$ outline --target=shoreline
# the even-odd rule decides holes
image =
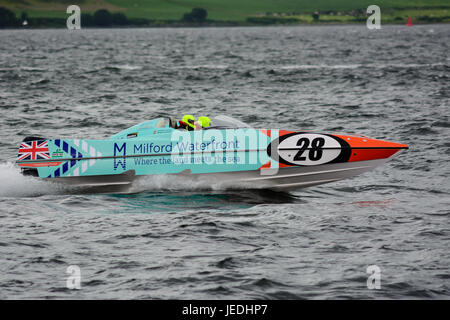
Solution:
[[[91,30],[108,29],[152,29],[171,28],[175,29],[188,28],[234,28],[243,27],[247,28],[264,27],[303,27],[301,26],[310,27],[337,26],[358,26],[365,27],[367,24],[355,23],[304,23],[300,24],[268,24],[260,25],[238,24],[214,24],[192,25],[184,24],[176,25],[172,24],[160,25],[144,25],[146,26],[138,25],[120,26],[98,27],[89,26],[85,27],[81,26],[81,30],[87,29]],[[62,30],[68,28],[64,26],[41,26],[31,27],[28,26],[24,27],[6,27],[0,28],[0,32],[4,30]],[[416,26],[437,25],[450,25],[450,22],[437,22],[435,23],[431,22],[429,23],[414,23],[412,27]],[[381,27],[386,26],[405,26],[405,23],[386,23],[381,25]]]
[[[193,8],[191,12],[187,12],[182,16],[163,16],[166,18],[158,18],[154,13],[152,17],[141,13],[103,9],[83,11],[77,23],[81,23],[81,28],[175,28],[218,27],[244,27],[267,26],[315,26],[330,25],[334,26],[341,25],[365,25],[368,20],[374,17],[364,8],[359,8],[343,10],[325,10],[294,12],[279,12],[249,13],[237,15],[227,15],[208,17],[207,9],[201,8]],[[377,18],[381,25],[406,25],[411,18],[413,25],[446,24],[450,23],[450,6],[437,6],[419,7],[409,6],[385,8],[379,13]],[[54,11],[29,13],[15,9],[0,7],[0,29],[33,29],[66,28],[68,19],[72,18],[71,24],[74,24],[74,18],[63,13]]]

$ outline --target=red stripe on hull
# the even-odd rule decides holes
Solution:
[[[63,162],[46,162],[44,163],[36,163],[22,164],[18,164],[19,166],[24,167],[45,167],[58,166]]]
[[[359,161],[363,161],[381,159],[389,158],[390,157],[399,151],[401,149],[353,149],[350,157],[348,161],[348,162]]]

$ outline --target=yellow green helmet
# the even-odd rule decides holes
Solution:
[[[211,125],[211,121],[209,117],[203,116],[201,117],[199,117],[198,120],[197,120],[200,125],[204,128],[206,128],[210,126]]]
[[[194,124],[195,120],[195,117],[192,115],[184,115],[182,119],[182,121],[186,123],[187,125],[193,129],[195,128]]]

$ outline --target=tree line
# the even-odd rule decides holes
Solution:
[[[128,19],[125,14],[119,12],[115,13],[111,13],[105,9],[101,9],[96,11],[93,15],[89,14],[81,14],[81,22],[82,26],[91,27],[106,27],[115,26],[138,25],[147,24],[149,20],[143,19]],[[14,12],[4,7],[0,7],[0,27],[19,27],[25,25],[32,26],[66,26],[66,18],[49,18],[45,17],[29,18],[26,12],[22,13],[20,18],[17,18]]]
[[[124,13],[118,12],[112,13],[105,9],[96,10],[93,14],[83,13],[81,15],[81,27],[110,27],[135,26],[142,26],[156,24],[173,23],[177,23],[177,21],[157,21],[139,18],[128,18]],[[14,12],[4,7],[0,7],[0,27],[20,27],[26,25],[32,27],[57,27],[66,26],[66,18],[49,18],[45,17],[37,18],[29,18],[26,12],[23,11],[19,19]],[[206,22],[207,12],[204,8],[194,8],[191,12],[185,13],[178,22],[181,22],[187,24],[201,24]]]

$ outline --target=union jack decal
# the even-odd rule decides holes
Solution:
[[[26,160],[50,159],[48,144],[47,140],[43,141],[42,140],[38,141],[32,141],[22,142],[19,149],[17,161]]]

